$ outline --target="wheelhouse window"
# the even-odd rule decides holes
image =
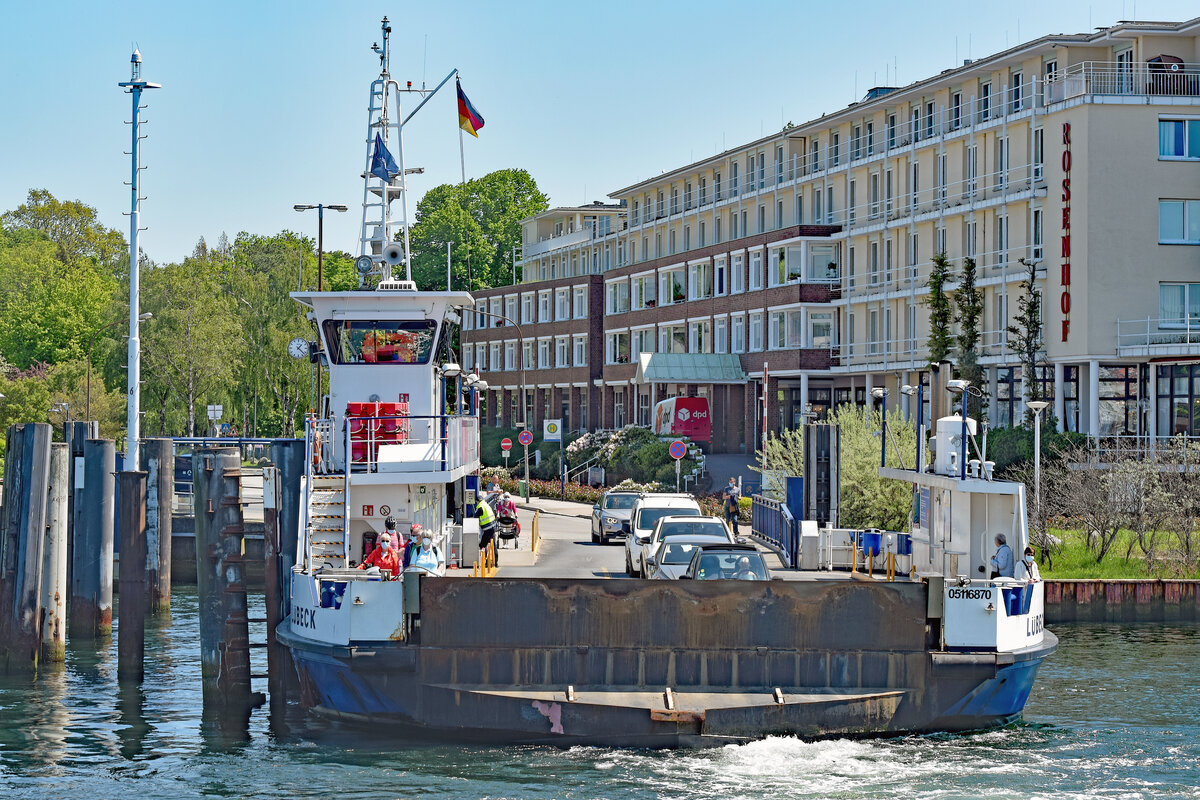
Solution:
[[[428,364],[433,348],[437,324],[435,320],[414,320],[398,321],[376,320],[326,320],[324,324],[329,356],[334,364],[371,364],[382,363],[405,364]]]

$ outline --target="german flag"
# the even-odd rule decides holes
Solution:
[[[459,122],[460,128],[478,139],[477,131],[481,129],[485,123],[484,118],[478,113],[464,93],[460,83],[456,80]]]

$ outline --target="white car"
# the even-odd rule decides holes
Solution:
[[[626,538],[625,545],[626,573],[634,577],[644,575],[643,569],[646,562],[643,553],[649,541],[655,525],[660,518],[667,516],[702,516],[698,502],[691,495],[681,494],[644,494],[636,502],[631,512],[629,534]]]
[[[653,529],[650,540],[642,547],[640,572],[645,578],[650,576],[650,566],[653,562],[658,551],[668,539],[689,536],[709,536],[716,540],[735,544],[735,539],[724,521],[716,517],[671,514],[660,518]]]

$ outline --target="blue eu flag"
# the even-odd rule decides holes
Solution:
[[[381,135],[376,133],[374,152],[372,156],[370,173],[378,177],[386,183],[390,184],[392,177],[399,173],[399,169],[395,160],[384,144]]]

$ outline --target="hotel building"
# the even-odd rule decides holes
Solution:
[[[1005,427],[1020,419],[1031,381],[1052,403],[1060,427],[1102,438],[1200,435],[1200,29],[1199,18],[1180,23],[1126,22],[1090,34],[1046,36],[903,87],[874,87],[859,103],[612,192],[615,203],[549,210],[524,222],[521,284],[477,293],[480,312],[464,332],[464,362],[488,380],[487,419],[492,425],[517,422],[522,389],[530,422],[561,416],[572,431],[648,423],[654,402],[676,395],[708,396],[713,410],[715,452],[752,452],[761,430],[764,379],[768,430],[797,426],[806,410],[820,414],[834,404],[867,402],[876,386],[903,402],[898,386],[928,380],[928,284],[933,257],[945,252],[957,276],[965,259],[974,259],[984,302],[978,355],[986,375],[989,423]],[[1010,327],[1030,268],[1043,299],[1043,350],[1033,375],[1023,374]],[[498,314],[519,322],[519,333]]]

